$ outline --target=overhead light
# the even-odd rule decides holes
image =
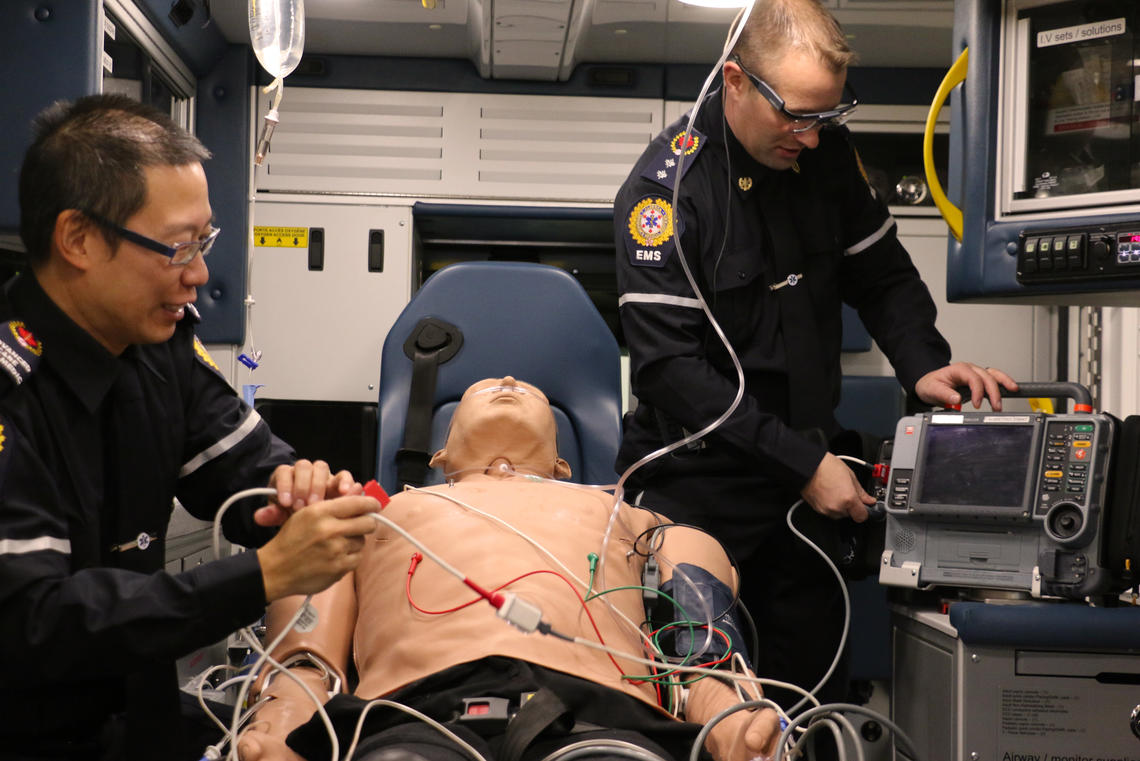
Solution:
[[[742,8],[748,6],[748,0],[678,0],[681,2],[688,5],[713,8]]]

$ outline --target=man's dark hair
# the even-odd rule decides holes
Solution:
[[[33,123],[34,141],[25,154],[19,178],[20,231],[26,250],[25,262],[33,267],[47,261],[57,216],[65,210],[72,209],[95,214],[121,226],[145,204],[147,190],[144,169],[153,166],[179,166],[206,160],[211,154],[198,140],[157,109],[122,95],[107,94],[82,97],[73,103],[58,101],[39,114]],[[100,230],[113,250],[118,245],[118,236],[102,226]]]

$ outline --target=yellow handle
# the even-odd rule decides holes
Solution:
[[[953,88],[965,80],[968,67],[968,48],[966,48],[948,71],[935,95],[927,118],[923,146],[924,165],[928,187],[935,203],[949,227],[956,240],[962,241],[963,217],[962,211],[947,198],[938,179],[933,157],[933,138],[938,115]]]

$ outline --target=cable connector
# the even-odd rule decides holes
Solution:
[[[644,603],[648,605],[653,603],[658,598],[658,591],[661,585],[661,576],[658,562],[654,556],[650,555],[647,559],[642,574],[642,591]]]
[[[363,490],[365,496],[371,497],[379,502],[382,509],[387,506],[390,501],[390,497],[376,480],[371,480],[364,485]]]
[[[542,611],[535,605],[523,599],[512,593],[506,592],[500,594],[502,599],[497,606],[497,615],[525,633],[532,633],[538,629],[542,618]]]

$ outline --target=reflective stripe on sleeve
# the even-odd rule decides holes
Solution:
[[[894,218],[889,216],[883,224],[876,232],[845,250],[844,255],[849,256],[859,253],[873,245],[883,238],[895,223]]]
[[[6,539],[0,540],[0,556],[7,555],[15,555],[47,550],[69,555],[71,551],[70,540],[53,537],[45,536],[32,539],[21,540],[13,539]]]
[[[191,474],[210,461],[224,454],[233,448],[242,440],[251,433],[261,420],[260,416],[255,410],[251,409],[239,427],[223,438],[189,460],[180,469],[179,478],[183,478]]]
[[[628,293],[619,297],[619,308],[627,303],[644,303],[659,304],[689,308],[700,309],[700,303],[697,298],[662,295],[662,294]]]

